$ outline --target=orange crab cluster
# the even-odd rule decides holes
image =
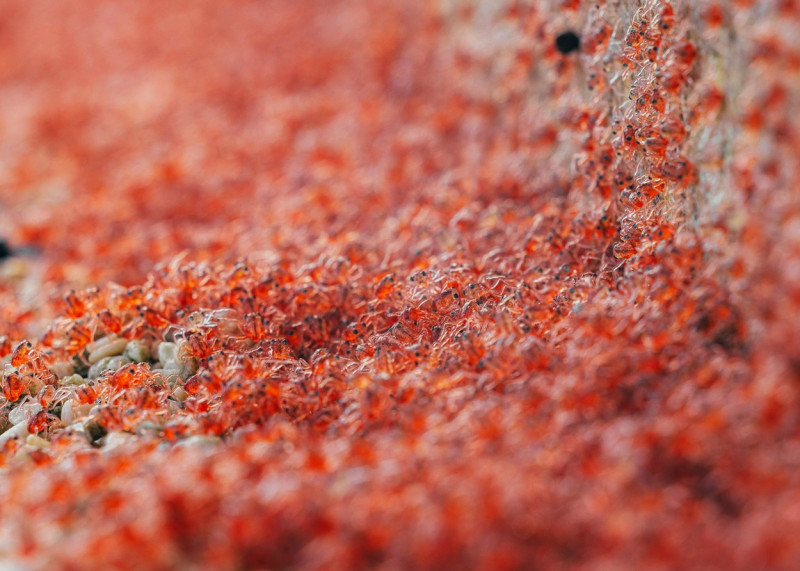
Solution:
[[[795,158],[800,108],[800,4],[751,0],[497,1],[354,0],[246,1],[229,8],[209,0],[175,3],[14,0],[0,4],[0,218],[12,255],[0,264],[0,563],[38,569],[298,568],[305,569],[793,568],[800,554],[797,446],[800,441],[800,295],[799,172]]]

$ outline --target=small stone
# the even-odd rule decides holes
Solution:
[[[32,375],[27,375],[26,380],[29,394],[36,396],[44,387],[45,383],[37,377]]]
[[[75,423],[64,429],[63,433],[71,435],[78,435],[85,439],[87,445],[91,443],[91,439],[85,428],[82,423]]]
[[[116,448],[135,438],[135,435],[125,432],[114,431],[107,434],[101,439],[99,443],[104,449],[109,450]]]
[[[178,402],[184,402],[189,395],[183,388],[179,386],[173,390],[172,395]]]
[[[47,440],[37,435],[33,434],[29,434],[25,441],[26,445],[30,446],[34,448],[46,448],[51,444]]]
[[[0,408],[0,434],[12,426],[12,424],[9,419],[10,409],[7,406]]]
[[[93,405],[91,404],[77,404],[72,399],[68,399],[61,408],[60,415],[61,420],[64,425],[72,425],[76,420],[87,416]]]
[[[179,375],[181,380],[185,381],[196,373],[199,368],[199,364],[196,358],[185,358],[181,360],[179,368]]]
[[[171,388],[177,385],[181,382],[180,370],[176,368],[171,368],[169,369],[152,369],[152,373],[161,375],[166,382],[169,387]]]
[[[157,352],[158,354],[158,359],[164,368],[177,368],[178,358],[178,349],[176,343],[167,342],[163,342],[159,344]]]
[[[181,368],[185,370],[188,377],[196,373],[199,368],[200,362],[198,359],[188,352],[186,343],[182,341],[178,348],[178,360]]]
[[[206,435],[194,435],[182,440],[176,444],[176,447],[198,447],[202,448],[215,446],[219,444],[221,440],[217,437]]]
[[[28,276],[30,272],[30,265],[26,260],[18,258],[11,258],[4,263],[0,269],[2,276],[11,280],[20,280]]]
[[[80,386],[86,383],[87,379],[78,374],[73,374],[59,380],[59,386]]]
[[[112,357],[109,362],[107,366],[107,370],[115,370],[120,368],[126,365],[131,363],[131,360],[123,355],[117,355],[119,356]]]
[[[16,424],[6,431],[0,436],[0,447],[6,442],[16,437],[20,438],[26,438],[30,434],[27,429],[27,420]]]
[[[100,376],[100,374],[109,368],[109,364],[111,361],[112,357],[106,357],[95,363],[89,368],[88,375],[88,379],[95,379]]]
[[[137,426],[136,430],[137,434],[142,435],[157,435],[163,432],[163,428],[159,425],[151,421],[143,421]]]
[[[75,414],[73,409],[74,405],[74,401],[72,399],[68,399],[62,406],[60,417],[62,422],[66,425],[69,425],[73,423],[75,419]]]
[[[81,418],[87,416],[94,405],[90,403],[86,403],[75,406],[73,406],[73,410],[77,418]]]
[[[50,370],[56,375],[58,379],[62,379],[71,375],[75,374],[75,367],[73,363],[68,361],[61,361],[51,364]]]
[[[86,345],[85,350],[88,354],[93,352],[107,344],[111,341],[117,339],[117,336],[105,336],[94,339],[94,341]]]
[[[90,364],[94,364],[107,357],[110,357],[122,354],[125,350],[128,344],[127,340],[123,338],[115,339],[107,342],[90,352],[88,359]]]
[[[28,422],[26,420],[44,408],[38,403],[30,403],[17,407],[11,411],[10,411],[8,419],[11,424],[15,425],[21,422]]]
[[[140,363],[149,361],[151,355],[150,348],[140,340],[134,339],[127,343],[124,353],[125,356],[133,362]]]

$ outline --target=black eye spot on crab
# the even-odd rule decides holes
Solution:
[[[14,255],[14,253],[8,244],[4,239],[0,238],[0,261],[4,260]]]
[[[558,51],[563,54],[567,54],[576,51],[580,48],[580,37],[573,31],[569,30],[560,34],[556,37],[555,44]]]

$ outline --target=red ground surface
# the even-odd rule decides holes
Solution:
[[[0,265],[0,348],[5,356],[1,415],[0,559],[11,568],[180,568],[793,569],[800,560],[800,174],[796,155],[800,140],[800,4],[793,0],[572,2],[376,0],[193,2],[0,1],[0,228],[12,247],[31,247]],[[153,352],[150,360],[89,373],[85,366],[104,335],[139,341]],[[581,51],[563,56],[553,39],[568,28],[580,33]],[[157,357],[160,342],[174,342],[177,355]]]

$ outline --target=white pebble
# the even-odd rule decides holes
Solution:
[[[158,434],[162,432],[162,427],[159,425],[151,421],[142,421],[137,427],[135,432],[139,435],[154,434]]]
[[[110,357],[122,354],[124,351],[128,343],[126,339],[120,338],[108,342],[90,352],[88,359],[89,363],[92,364],[96,363],[106,357]]]
[[[88,344],[85,349],[89,353],[91,353],[105,345],[118,337],[111,335],[113,336],[105,336],[97,339],[91,343]]]
[[[178,349],[175,343],[167,342],[163,342],[159,344],[157,352],[158,354],[158,359],[162,364],[164,368],[177,368],[177,361]]]
[[[69,398],[62,406],[60,416],[62,423],[66,425],[69,425],[73,423],[75,419],[75,414],[73,400]]]
[[[16,437],[23,438],[27,437],[29,433],[27,429],[27,421],[16,424],[5,432],[0,435],[0,447],[6,442]]]
[[[220,438],[207,435],[194,435],[180,441],[175,447],[208,447],[215,446],[220,443]]]
[[[80,386],[85,384],[88,380],[77,374],[74,374],[59,380],[59,386]]]
[[[91,442],[91,439],[86,430],[84,426],[80,423],[75,423],[65,428],[63,433],[68,434],[75,435],[79,435],[85,439],[85,442],[88,446]]]
[[[29,434],[26,439],[25,443],[29,446],[36,448],[44,448],[48,447],[50,443],[45,439],[37,435],[33,434]]]
[[[50,370],[60,379],[67,377],[74,374],[75,370],[73,363],[66,361],[61,361],[51,364]]]
[[[112,358],[110,357],[105,357],[91,366],[87,375],[89,379],[95,379],[100,376],[103,372],[109,368],[109,364]]]
[[[179,369],[175,368],[170,368],[168,369],[151,369],[152,373],[160,375],[166,382],[169,387],[173,387],[180,382],[180,373]]]
[[[29,263],[25,260],[20,258],[10,258],[6,262],[0,266],[3,277],[13,280],[20,280],[28,275],[30,271]]]
[[[83,403],[85,404],[73,405],[73,411],[76,419],[80,419],[87,416],[90,412],[94,406],[92,403]]]
[[[134,339],[129,342],[125,348],[124,355],[133,362],[141,363],[149,361],[150,357],[150,348],[143,342],[137,339]]]
[[[133,434],[115,431],[116,432],[111,432],[102,438],[101,443],[104,449],[109,450],[116,448],[136,437]]]
[[[26,420],[44,408],[37,402],[23,404],[10,411],[8,419],[11,424],[15,425],[21,422],[28,422]]]
[[[115,370],[120,368],[126,365],[131,363],[131,360],[123,355],[117,355],[119,356],[111,357],[107,366],[107,370]]]

